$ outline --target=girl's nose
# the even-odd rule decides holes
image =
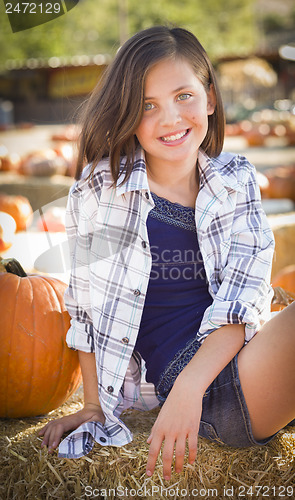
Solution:
[[[167,105],[162,109],[161,113],[160,122],[161,126],[170,126],[178,123],[182,120],[181,119],[177,106],[173,105]]]

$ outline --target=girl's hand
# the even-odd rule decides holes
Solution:
[[[192,385],[190,380],[190,387],[187,381],[178,378],[170,392],[168,397],[163,406],[152,429],[151,433],[147,441],[150,446],[146,470],[148,477],[153,474],[157,458],[159,454],[161,446],[164,440],[164,446],[162,455],[163,461],[163,475],[165,480],[171,479],[171,471],[174,448],[175,445],[175,472],[180,473],[183,467],[186,444],[186,440],[188,440],[189,454],[188,459],[190,464],[194,463],[197,453],[197,448],[198,434],[202,410],[202,394],[195,395],[192,389]]]
[[[41,446],[41,448],[47,445],[49,453],[52,453],[55,448],[57,448],[61,440],[62,435],[66,432],[77,428],[84,423],[91,421],[101,422],[103,424],[105,420],[103,413],[99,405],[89,403],[84,406],[84,408],[73,414],[49,422],[39,431],[38,436],[44,436]]]

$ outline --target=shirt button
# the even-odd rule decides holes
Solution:
[[[135,296],[139,296],[141,293],[139,289],[135,289],[133,293],[134,293]]]
[[[147,247],[147,243],[144,241],[141,242],[143,248],[146,248]]]
[[[100,437],[99,440],[104,443],[106,442],[106,438],[104,437]]]
[[[149,193],[147,192],[145,192],[145,195],[146,199],[149,199]]]
[[[107,389],[108,393],[113,393],[114,389],[112,386],[108,386]]]
[[[129,343],[129,339],[127,337],[123,337],[125,338],[121,338],[123,339],[121,340],[123,344],[128,344]]]

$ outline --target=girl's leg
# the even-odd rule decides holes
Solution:
[[[267,438],[282,428],[295,417],[295,302],[274,317],[262,327],[260,331],[240,352],[238,356],[238,365],[241,384],[249,412],[254,438],[260,440]]]

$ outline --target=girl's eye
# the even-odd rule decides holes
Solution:
[[[191,94],[187,93],[182,93],[184,94],[180,94],[178,97],[178,100],[186,100],[190,98],[191,96]]]
[[[153,109],[154,105],[151,103],[145,103],[144,107],[144,111],[148,111],[152,109]]]

